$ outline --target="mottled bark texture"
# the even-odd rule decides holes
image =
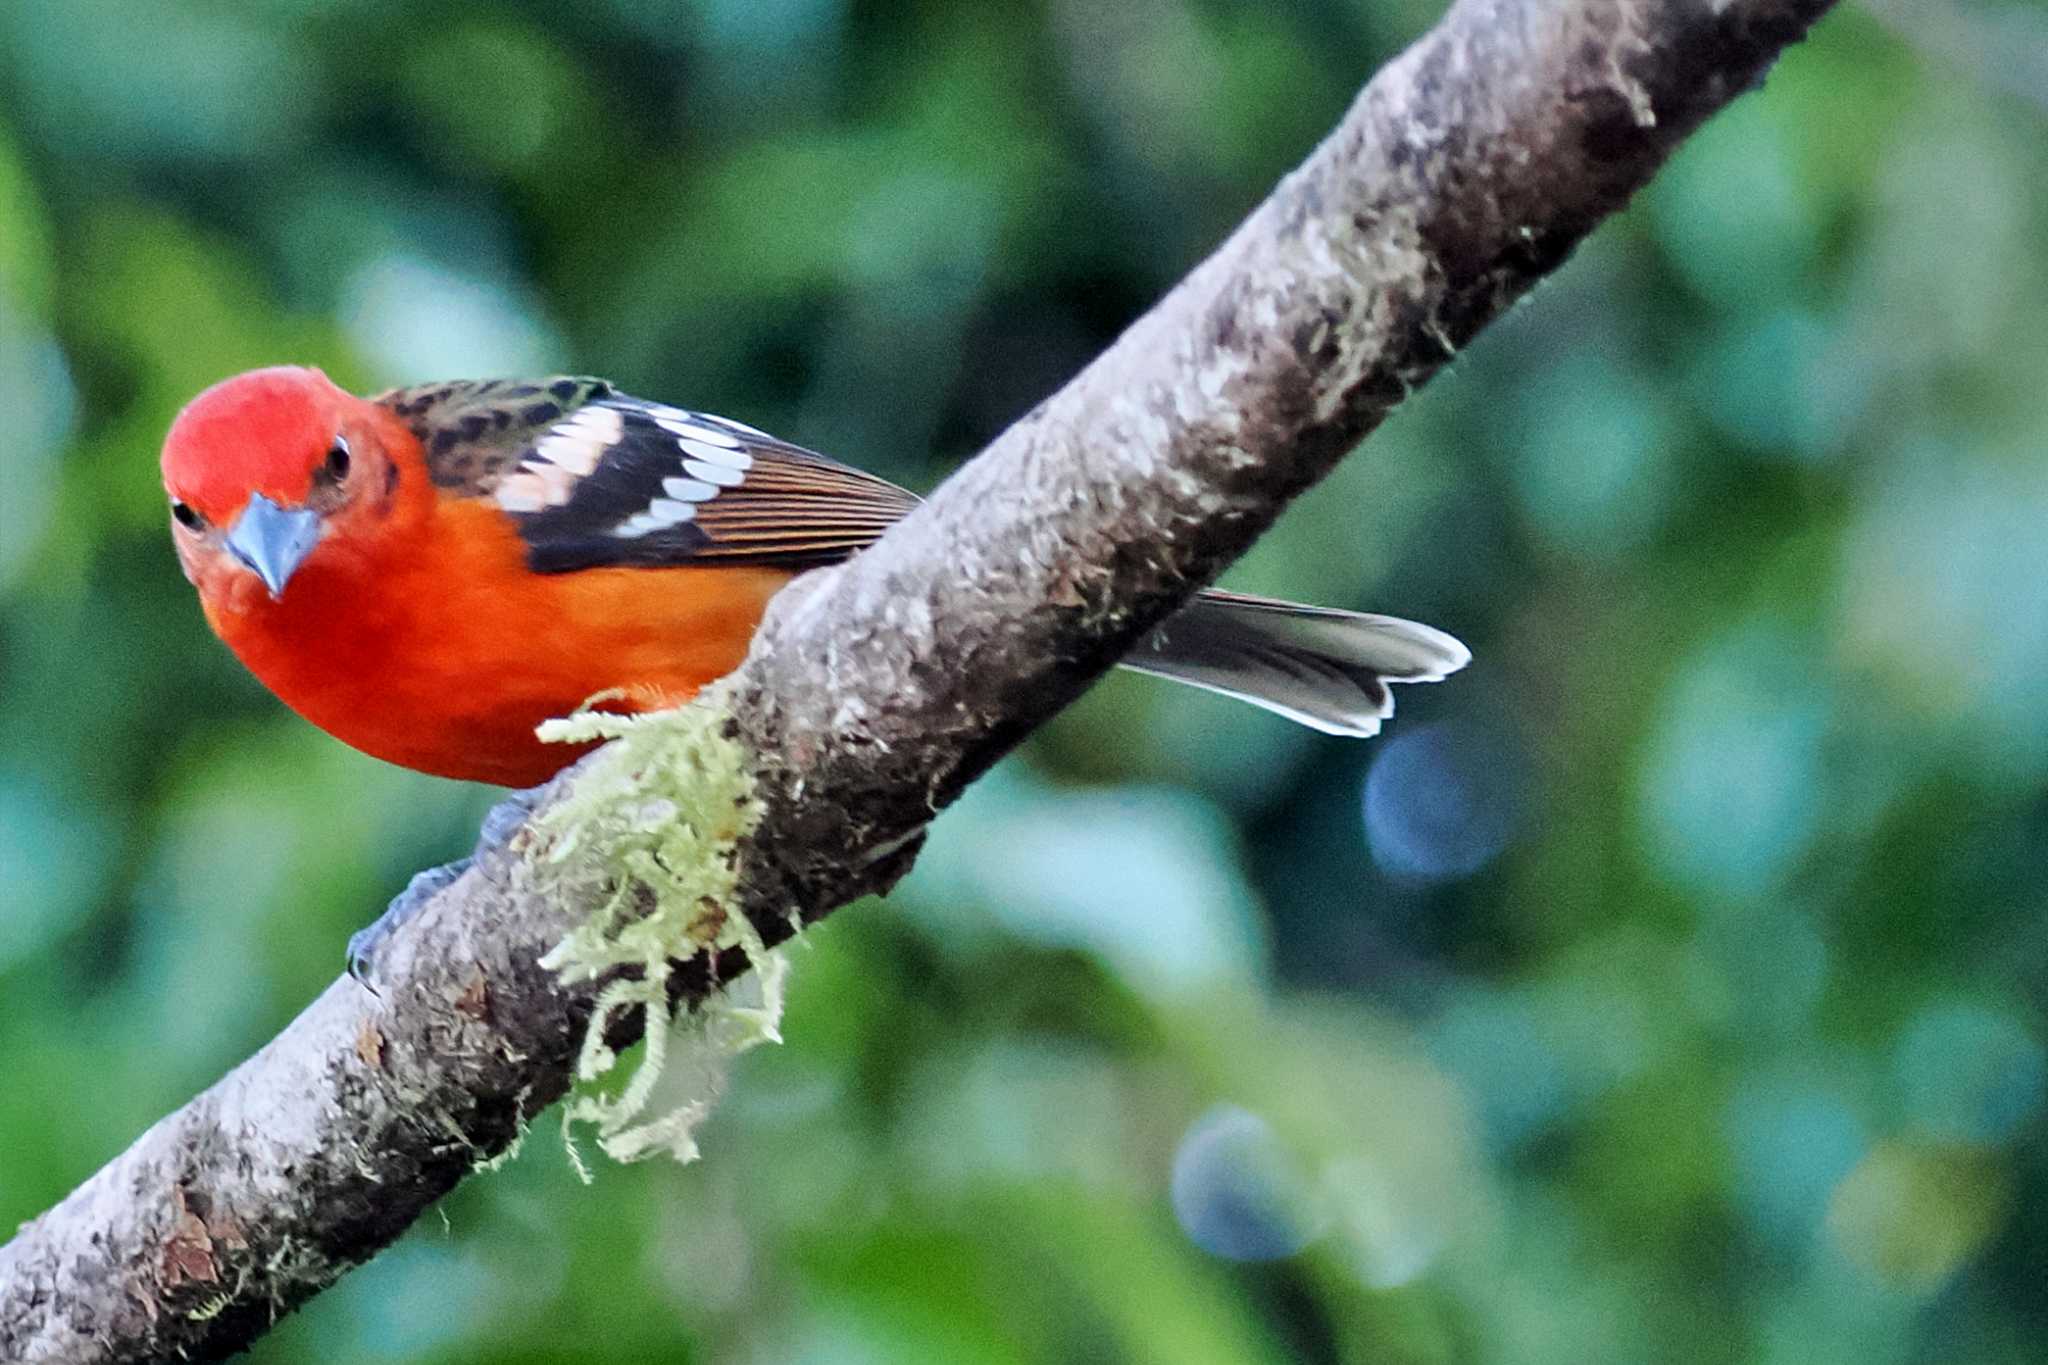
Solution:
[[[757,752],[768,814],[740,857],[747,904],[769,938],[900,875],[932,811],[1087,685],[1147,629],[1245,549],[1289,502],[1622,203],[1703,118],[1753,84],[1829,0],[1459,0],[1437,28],[1373,79],[1338,128],[1225,245],[1070,385],[1022,420],[872,551],[785,593],[728,692],[742,738]],[[561,989],[534,961],[588,908],[536,893],[513,812],[486,833],[475,864],[382,952],[380,999],[342,980],[259,1054],[174,1114],[0,1250],[0,1360],[86,1362],[226,1356],[391,1239],[563,1090],[592,994]]]

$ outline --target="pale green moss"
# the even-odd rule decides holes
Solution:
[[[223,1293],[210,1298],[188,1311],[186,1315],[190,1321],[201,1323],[209,1322],[235,1302],[235,1295]]]
[[[727,713],[709,696],[680,709],[638,717],[586,712],[541,726],[541,738],[562,742],[612,741],[580,775],[569,795],[537,821],[548,860],[584,892],[597,891],[599,908],[541,960],[569,984],[628,969],[632,975],[608,984],[600,994],[578,1058],[575,1081],[587,1088],[611,1072],[619,1059],[603,1040],[607,1025],[622,1011],[643,1011],[645,1048],[639,1063],[616,1094],[580,1089],[564,1105],[564,1137],[579,1173],[590,1178],[573,1142],[573,1125],[590,1123],[605,1154],[632,1162],[663,1151],[687,1162],[698,1154],[692,1134],[719,1094],[729,1060],[763,1041],[777,1041],[786,961],[763,945],[747,918],[731,910],[737,890],[733,851],[761,818],[747,753],[727,732]],[[756,966],[750,1001],[728,989],[677,1022],[667,1002],[675,962],[732,947],[742,948]],[[691,1075],[690,1093],[665,1099],[653,1117],[646,1117],[665,1069],[680,1058]]]
[[[529,1120],[525,1117],[527,1103],[531,1093],[531,1087],[522,1087],[515,1097],[515,1110],[518,1116],[515,1122],[515,1132],[509,1143],[497,1155],[479,1159],[472,1166],[472,1172],[495,1172],[516,1159],[522,1151],[530,1129]]]

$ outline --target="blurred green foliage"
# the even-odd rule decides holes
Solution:
[[[1108,680],[948,813],[903,891],[833,918],[798,949],[786,1046],[748,1057],[694,1167],[606,1168],[586,1191],[547,1136],[269,1338],[263,1361],[1772,1361],[2035,1360],[2048,1325],[2043,985],[2048,983],[2048,383],[2048,147],[2039,88],[1973,76],[2040,69],[2048,22],[2040,6],[1937,0],[1840,14],[1684,151],[1638,204],[1302,503],[1231,579],[1243,587],[1421,616],[1463,634],[1479,662],[1446,686],[1411,691],[1380,742],[1330,741],[1222,701],[1126,677]],[[336,972],[344,939],[420,866],[461,852],[489,795],[376,765],[286,716],[208,636],[167,547],[155,445],[182,400],[239,367],[305,360],[360,386],[509,371],[601,371],[643,395],[717,409],[923,486],[1054,387],[1199,258],[1335,118],[1366,72],[1435,17],[1421,0],[704,1],[486,5],[465,0],[19,0],[0,8],[0,1174],[0,1226],[32,1216],[276,1030]]]

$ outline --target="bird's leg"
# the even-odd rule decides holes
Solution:
[[[373,923],[351,936],[347,948],[347,969],[350,976],[375,993],[372,980],[376,955],[390,936],[408,922],[430,899],[458,879],[476,860],[475,855],[419,872]],[[476,852],[480,853],[506,843],[522,825],[538,799],[539,789],[516,793],[492,807],[483,821]]]
[[[459,878],[472,864],[473,858],[466,857],[456,861],[424,870],[414,876],[404,891],[394,898],[376,920],[350,937],[347,947],[347,968],[349,975],[374,994],[373,975],[376,955],[390,936],[417,914],[432,897]]]

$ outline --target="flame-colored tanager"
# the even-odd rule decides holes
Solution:
[[[844,559],[875,540],[917,500],[892,484],[732,421],[633,398],[592,377],[445,382],[355,398],[313,368],[277,367],[236,375],[201,394],[174,421],[161,458],[177,553],[215,633],[289,706],[334,736],[374,756],[431,773],[521,787],[544,781],[580,751],[536,739],[535,727],[604,693],[625,710],[675,706],[739,664],[768,600],[799,571]],[[1205,591],[1136,648],[1129,666],[1238,697],[1333,734],[1372,735],[1392,709],[1386,682],[1438,680],[1470,658],[1455,638],[1412,621]]]

